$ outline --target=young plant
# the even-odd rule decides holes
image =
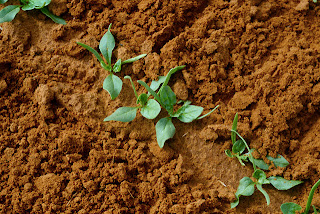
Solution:
[[[303,208],[301,206],[295,203],[291,202],[287,203],[285,203],[280,206],[282,207],[280,207],[283,214],[294,214],[297,212],[295,211],[299,211]],[[319,187],[320,183],[320,178],[313,186],[309,194],[306,207],[304,212],[301,214],[308,214],[311,206],[311,204],[315,190]],[[320,211],[316,209],[314,205],[312,205],[314,214],[316,214],[320,212]]]
[[[175,133],[175,127],[172,122],[172,118],[178,118],[182,122],[188,123],[193,121],[197,119],[201,119],[207,116],[213,112],[218,106],[217,106],[207,114],[200,116],[203,111],[203,108],[198,106],[192,105],[190,101],[183,101],[177,102],[176,96],[170,87],[167,85],[172,75],[176,72],[184,68],[186,66],[177,66],[169,71],[169,73],[165,76],[160,76],[158,81],[152,81],[151,85],[149,86],[144,82],[138,79],[138,83],[145,87],[149,93],[147,94],[142,94],[139,96],[135,93],[137,98],[138,107],[123,107],[118,109],[111,115],[103,121],[108,121],[112,120],[126,122],[132,121],[135,118],[137,109],[141,108],[141,112],[143,116],[149,119],[153,119],[159,114],[161,107],[167,110],[169,116],[161,119],[157,122],[156,127],[156,133],[158,145],[163,148],[165,141],[173,137]],[[174,105],[178,104],[183,103],[183,105],[176,111],[174,111]],[[152,95],[155,99],[148,99]],[[134,85],[133,87],[135,91]]]
[[[125,64],[134,62],[146,56],[148,54],[142,54],[133,58],[128,59],[124,61],[123,62],[120,58],[113,66],[112,68],[111,64],[112,52],[115,47],[115,40],[113,36],[110,31],[111,25],[113,24],[109,24],[108,30],[104,35],[100,41],[99,46],[100,51],[104,58],[104,60],[97,51],[91,47],[85,44],[78,42],[76,43],[78,44],[86,49],[92,53],[97,58],[101,65],[103,69],[104,69],[110,72],[110,76],[109,74],[105,79],[103,83],[103,89],[105,89],[110,95],[112,100],[116,98],[120,93],[122,89],[122,80],[113,73],[121,72],[121,66]],[[104,61],[105,58],[106,62]]]
[[[112,120],[124,122],[129,122],[133,120],[136,116],[138,109],[140,109],[141,115],[148,119],[153,119],[157,117],[161,110],[161,106],[160,105],[157,101],[153,99],[149,99],[149,97],[147,94],[143,93],[138,96],[134,85],[132,81],[131,77],[127,76],[123,77],[130,80],[135,95],[137,99],[136,103],[139,105],[136,107],[122,107],[118,108],[115,112],[103,120],[106,121],[110,121]]]
[[[22,5],[11,5],[7,6],[0,11],[0,23],[8,22],[12,21],[19,12],[20,10],[21,9],[25,11],[29,10],[38,9],[44,14],[54,21],[56,23],[65,25],[66,21],[63,19],[59,17],[52,14],[48,9],[47,5],[49,5],[51,1],[52,0],[20,0],[21,4]],[[0,4],[4,4],[9,0],[0,0]]]
[[[232,128],[231,133],[231,139],[233,144],[232,151],[226,149],[225,153],[230,157],[237,157],[240,163],[244,165],[243,161],[250,161],[253,165],[254,171],[252,175],[253,180],[249,177],[245,177],[241,179],[237,190],[235,194],[236,200],[231,203],[231,208],[235,208],[239,204],[239,200],[240,196],[250,196],[254,193],[255,187],[265,196],[268,206],[270,203],[270,199],[268,194],[262,187],[263,184],[269,184],[273,185],[276,189],[281,190],[287,190],[297,185],[302,183],[302,181],[287,180],[279,176],[275,176],[267,177],[264,171],[269,169],[269,165],[265,163],[262,159],[255,159],[252,154],[253,150],[254,149],[250,149],[247,143],[237,131],[238,114],[236,114],[234,119]],[[275,166],[286,167],[289,163],[279,154],[277,158],[273,158],[269,156],[267,158],[274,163]],[[241,155],[247,148],[248,153]],[[241,139],[236,140],[237,136]],[[256,168],[259,167],[260,169]]]

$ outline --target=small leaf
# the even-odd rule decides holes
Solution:
[[[289,165],[289,162],[281,155],[277,155],[277,158],[274,158],[268,155],[267,156],[266,158],[271,161],[273,162],[276,167],[285,167]]]
[[[9,0],[0,0],[0,4],[3,4],[7,2]]]
[[[233,144],[232,148],[232,152],[236,154],[242,154],[244,151],[246,147],[244,143],[240,138],[239,140],[238,140]]]
[[[121,70],[121,59],[120,59],[114,64],[113,69],[113,71],[116,72],[120,72]]]
[[[157,117],[161,110],[161,106],[160,105],[157,101],[153,99],[149,99],[147,103],[144,107],[141,108],[141,113],[145,118],[149,119],[153,119]]]
[[[92,53],[97,58],[101,65],[105,65],[106,67],[105,63],[102,58],[96,50],[89,46],[85,44],[78,42],[76,42],[77,44],[83,47]]]
[[[255,183],[248,177],[245,177],[241,179],[236,193],[235,194],[235,195],[237,199],[236,201],[231,203],[231,208],[232,208],[236,207],[239,203],[239,198],[241,195],[246,196],[251,196],[254,192],[255,188],[254,190]]]
[[[253,160],[256,166],[260,168],[261,169],[265,170],[269,170],[269,165],[265,163],[262,159],[257,159],[253,158]]]
[[[236,114],[233,121],[232,130],[237,131],[238,114],[237,112]],[[235,132],[231,132],[231,137],[232,143],[233,145],[236,141],[236,134]]]
[[[155,128],[156,128],[156,131],[157,141],[160,148],[163,148],[165,141],[173,137],[175,133],[175,128],[172,122],[170,117],[165,117],[167,118],[163,118],[158,121]]]
[[[183,105],[184,106],[182,106],[171,116],[174,117],[178,117],[184,112],[188,105],[189,106],[191,103],[191,101],[185,101]],[[179,103],[184,102],[180,100],[177,104],[181,104]]]
[[[159,76],[158,79],[158,81],[153,80],[151,83],[150,88],[155,91],[156,91],[165,80],[167,78],[164,76]]]
[[[200,116],[203,110],[203,107],[192,105],[187,105],[183,112],[182,112],[178,118],[181,122],[187,123],[191,122],[199,117],[199,114]]]
[[[104,121],[110,121],[115,120],[113,121],[129,122],[133,120],[136,116],[136,113],[138,108],[136,107],[120,107],[112,114],[104,119]]]
[[[173,107],[176,103],[176,96],[172,90],[169,86],[165,86],[161,91],[160,94],[160,98],[161,102],[166,110],[170,113],[169,114],[173,112]]]
[[[4,8],[0,11],[0,23],[8,22],[12,21],[20,10],[21,5],[10,5]]]
[[[225,153],[228,157],[233,158],[234,156],[234,154],[233,156],[230,150],[225,150]]]
[[[282,207],[280,207],[283,214],[295,214],[297,210],[298,211],[299,211],[303,208],[301,206],[295,203],[291,202],[287,203],[285,203],[280,206]]]
[[[122,80],[118,77],[112,74],[110,74],[105,79],[103,83],[103,89],[105,89],[110,95],[112,100],[116,98],[120,93],[122,88]]]
[[[263,184],[268,184],[270,183],[268,179],[267,180],[265,172],[259,169],[258,169],[254,171],[253,176],[253,177],[257,179],[257,183],[262,185]]]
[[[115,40],[113,36],[110,31],[111,25],[111,23],[108,28],[108,30],[104,35],[100,41],[99,47],[100,51],[106,60],[109,66],[110,65],[111,67],[111,62],[112,52],[115,46]]]
[[[267,203],[268,206],[270,203],[270,198],[267,192],[263,189],[261,184],[256,184],[257,189],[265,196]]]
[[[302,183],[303,183],[303,181],[291,180],[287,180],[282,177],[278,176],[273,176],[268,178],[267,178],[274,187],[279,190],[287,190],[293,187]]]
[[[29,4],[33,4],[34,5],[36,9],[40,9],[50,4],[51,2],[51,0],[29,0]]]
[[[47,7],[44,7],[39,10],[53,21],[58,24],[66,25],[66,21],[62,18],[53,14],[49,11]]]
[[[170,69],[170,70],[166,76],[165,80],[163,84],[159,90],[158,94],[159,93],[160,94],[162,90],[165,86],[167,86],[168,83],[172,75],[173,74],[178,71],[184,68],[186,66],[184,65],[180,66],[178,66],[174,68]]]
[[[148,54],[141,54],[141,55],[128,59],[122,62],[122,65],[125,64],[134,62],[146,56]]]
[[[161,101],[160,98],[157,93],[153,90],[144,82],[140,80],[137,81],[137,82],[146,88],[149,93],[154,96],[155,99],[159,102],[160,102],[161,105]]]
[[[139,104],[139,103],[144,107],[146,104],[148,100],[148,98],[147,94],[143,93],[140,95],[139,96],[137,100],[137,104]]]

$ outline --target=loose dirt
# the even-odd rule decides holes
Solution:
[[[305,205],[311,186],[320,178],[320,21],[320,6],[309,1],[241,0],[222,1],[186,0],[182,1],[136,0],[129,1],[117,0],[108,1],[104,0],[53,0],[49,8],[53,13],[66,19],[68,24],[64,26],[56,24],[37,11],[20,12],[12,22],[1,24],[0,39],[0,213],[190,213],[280,213],[280,204],[291,201]],[[149,83],[178,65],[186,65],[185,69],[175,74],[170,83],[180,99],[190,99],[193,104],[203,106],[207,112],[219,104],[219,109],[205,119],[188,124],[173,120],[177,130],[174,137],[161,150],[157,145],[154,126],[158,119],[146,121],[140,114],[133,122],[101,122],[119,107],[135,105],[135,97],[128,81],[124,79],[124,87],[120,96],[114,101],[102,88],[103,79],[108,75],[89,51],[76,44],[77,40],[98,49],[98,43],[111,22],[116,44],[113,60],[129,58],[147,52],[147,57],[123,68],[119,76],[129,75],[135,80],[141,79]],[[239,206],[235,209],[230,209],[240,178],[251,175],[253,170],[249,163],[243,168],[236,159],[229,159],[223,151],[231,148],[230,131],[235,112],[239,112],[239,132],[262,156],[281,154],[291,163],[288,167],[269,170],[267,176],[278,175],[290,179],[304,180],[305,183],[288,191],[278,191],[270,186],[266,187],[271,199],[271,205],[267,206],[263,195],[256,191],[252,197],[241,197]],[[320,207],[320,195],[317,189],[313,203]],[[138,91],[142,93],[143,89],[136,84]]]

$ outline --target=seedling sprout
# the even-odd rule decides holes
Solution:
[[[138,56],[122,61],[120,58],[113,66],[112,68],[111,64],[112,52],[115,47],[115,40],[110,30],[112,24],[110,24],[108,28],[108,30],[104,35],[100,41],[99,45],[99,49],[103,56],[105,58],[103,59],[97,51],[91,47],[85,44],[78,42],[76,43],[85,48],[93,54],[97,58],[101,65],[104,69],[110,72],[110,73],[105,79],[103,83],[103,89],[105,89],[110,95],[112,100],[116,98],[120,93],[122,89],[122,85],[123,83],[121,79],[117,76],[113,74],[121,71],[121,66],[125,64],[134,62],[146,56],[148,54],[142,54]],[[107,61],[105,63],[104,59]]]

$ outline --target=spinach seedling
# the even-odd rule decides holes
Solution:
[[[97,58],[101,65],[103,69],[104,69],[110,72],[110,76],[109,74],[105,79],[103,83],[103,89],[105,89],[110,95],[112,100],[116,98],[120,93],[122,89],[122,80],[113,73],[121,72],[121,66],[125,64],[134,62],[146,56],[148,54],[142,54],[138,56],[123,61],[119,58],[112,68],[111,64],[112,52],[115,47],[115,40],[110,30],[112,24],[110,24],[108,28],[108,30],[104,35],[100,41],[99,46],[100,51],[104,58],[104,60],[97,51],[91,47],[85,44],[78,42],[76,43],[78,44],[86,49],[92,53]],[[106,62],[104,61],[105,58]]]
[[[184,68],[186,66],[178,66],[170,70],[166,76],[161,76],[158,81],[153,81],[149,87],[144,81],[138,80],[138,83],[145,87],[149,93],[153,96],[168,113],[169,115],[168,117],[162,118],[157,122],[156,127],[156,133],[158,145],[163,148],[165,141],[173,137],[175,133],[175,128],[172,122],[172,118],[178,118],[182,122],[189,123],[197,119],[201,119],[209,115],[219,107],[217,106],[205,115],[200,116],[204,110],[203,107],[192,105],[190,101],[181,101],[177,102],[176,96],[168,84],[171,77],[174,73]],[[176,111],[174,111],[174,105],[182,103],[184,104]]]
[[[245,166],[244,161],[247,162],[248,160],[253,163],[254,162],[257,167],[264,170],[269,170],[270,165],[266,163],[261,159],[249,158],[250,156],[250,152],[244,153],[245,149],[246,151],[246,146],[242,139],[236,140],[236,136],[237,136],[235,131],[237,131],[238,114],[236,112],[233,123],[232,127],[231,136],[231,140],[233,145],[231,151],[229,150],[225,150],[226,155],[231,158],[236,157],[239,161],[241,165]],[[277,167],[285,167],[289,165],[289,162],[282,156],[278,154],[276,158],[274,158],[268,155],[265,157],[269,160]],[[250,149],[250,151],[252,154],[255,149]]]
[[[38,9],[44,14],[54,21],[56,23],[65,25],[66,21],[58,16],[54,15],[49,11],[47,6],[50,4],[51,0],[20,0],[21,4],[22,5],[11,5],[7,6],[0,11],[0,23],[8,22],[12,21],[19,12],[20,8],[25,11],[29,10]],[[9,0],[0,0],[0,4],[4,4]]]
[[[106,121],[110,121],[112,120],[124,122],[129,122],[133,120],[136,116],[137,111],[139,108],[141,113],[145,118],[149,119],[153,119],[157,117],[161,110],[161,106],[160,105],[157,101],[153,99],[149,99],[149,97],[147,94],[143,93],[138,96],[134,85],[132,81],[131,77],[127,76],[123,77],[130,80],[135,95],[137,99],[137,102],[135,102],[139,105],[136,107],[122,107],[118,108],[115,112],[103,120]]]
[[[299,211],[303,208],[301,206],[295,203],[291,202],[287,203],[285,203],[280,206],[282,207],[280,207],[283,214],[294,214],[297,212],[295,211]],[[316,189],[319,187],[320,183],[320,178],[313,186],[309,194],[306,207],[304,212],[301,214],[308,214],[310,209],[312,200]],[[312,206],[313,208],[314,214],[316,214],[320,212],[320,211],[316,209],[314,205]]]
[[[159,115],[162,106],[169,113],[169,117],[161,118],[156,124],[156,134],[158,145],[163,148],[165,141],[173,137],[175,133],[175,127],[172,122],[172,118],[176,117],[182,122],[188,123],[193,121],[197,119],[201,119],[207,116],[219,107],[217,106],[207,114],[200,116],[203,111],[203,108],[198,106],[192,105],[190,101],[185,101],[177,102],[176,96],[170,87],[167,85],[170,79],[172,74],[184,68],[186,66],[177,66],[169,71],[169,73],[165,76],[160,76],[157,81],[152,81],[151,85],[149,86],[144,82],[138,79],[138,83],[145,87],[149,93],[145,94],[138,95],[132,82],[131,78],[127,77],[126,78],[130,79],[132,86],[134,90],[137,101],[138,107],[122,107],[118,109],[104,120],[105,121],[115,120],[116,121],[129,122],[133,120],[136,116],[137,109],[141,109],[141,113],[145,118],[149,119],[153,119]],[[174,105],[182,103],[184,104],[176,111],[174,111]],[[152,95],[155,99],[148,99]]]
[[[239,204],[239,200],[240,196],[250,196],[254,193],[255,187],[265,196],[268,206],[270,203],[270,198],[268,194],[262,187],[262,185],[267,184],[273,185],[276,189],[281,190],[287,190],[297,185],[302,183],[302,181],[287,180],[279,176],[272,176],[267,178],[266,173],[261,169],[268,170],[269,166],[264,161],[259,159],[255,159],[252,154],[253,150],[249,148],[248,144],[243,138],[237,131],[238,114],[236,114],[233,123],[231,132],[231,139],[233,144],[232,153],[229,149],[224,152],[230,157],[237,157],[240,163],[244,165],[243,161],[249,160],[253,165],[254,171],[252,175],[254,179],[253,181],[250,177],[245,177],[240,180],[238,188],[235,194],[236,200],[231,203],[231,208],[235,208]],[[282,156],[275,158],[269,156],[268,160],[270,160],[277,166],[287,166],[288,162]],[[244,155],[242,155],[246,148],[249,152]],[[237,136],[241,139],[236,140]],[[260,169],[256,168],[259,167]]]

